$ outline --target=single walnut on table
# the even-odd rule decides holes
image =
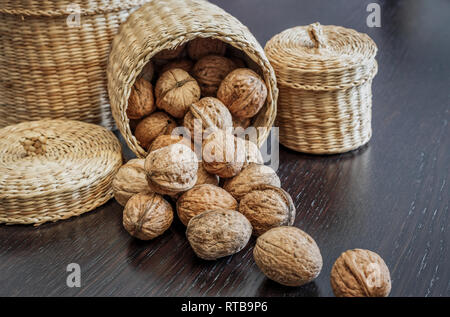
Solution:
[[[208,184],[204,184],[202,185],[198,185],[183,194],[177,201],[176,207],[178,216],[181,221],[184,225],[188,224],[191,218],[206,211],[211,210],[223,209],[232,210],[238,210],[238,203],[230,194],[220,187]]]
[[[129,199],[134,195],[138,193],[146,192],[150,191],[146,178],[144,167],[145,159],[132,159],[121,167],[116,174],[114,178],[112,183],[112,187],[114,194],[115,199],[120,205],[125,206]]]
[[[322,267],[322,257],[319,249],[315,241],[307,234],[295,227],[284,226],[271,229],[259,237],[254,248],[253,253],[254,259],[257,265],[268,278],[283,285],[290,286],[300,286],[310,282],[318,276]]]
[[[170,226],[173,220],[173,211],[171,205],[161,196],[155,193],[140,193],[131,197],[126,204],[123,214],[123,226],[131,235],[141,240],[151,240],[163,234]]]
[[[129,96],[128,103],[126,113],[129,119],[139,119],[150,114],[156,110],[156,107],[154,103],[153,87],[151,83],[143,78],[138,78],[135,82],[131,89],[130,98]]]
[[[176,68],[163,73],[157,82],[155,90],[157,108],[164,110],[175,118],[183,118],[191,104],[199,100],[201,95],[200,88],[196,80],[185,71],[181,69]]]
[[[216,96],[218,90],[221,83],[228,74],[232,71],[237,68],[233,61],[225,57],[216,55],[208,55],[199,60],[195,65],[192,71],[193,76],[197,81],[201,89],[202,96]]]
[[[199,60],[203,57],[214,54],[215,55],[225,55],[226,49],[226,44],[218,39],[210,38],[197,38],[188,43],[187,51],[190,58],[194,60]]]
[[[181,144],[173,144],[149,153],[145,161],[144,169],[145,168],[147,180],[149,184],[150,189],[160,194],[169,195],[174,195],[191,189],[197,182],[198,161],[195,154],[188,146]]]
[[[250,118],[256,115],[264,105],[267,97],[267,88],[264,82],[258,74],[249,69],[236,69],[227,75],[220,85],[217,96],[229,109],[233,116],[240,118]]]
[[[188,224],[186,234],[188,240],[191,246],[198,257],[207,260],[213,260],[234,254],[242,250],[247,244],[251,236],[252,231],[252,227],[249,221],[239,212],[231,210],[215,210],[211,211],[207,211],[196,216],[191,219]]]
[[[139,142],[141,146],[147,150],[149,149],[152,143],[158,136],[163,135],[169,135],[176,128],[176,124],[175,120],[163,112],[155,112],[150,115],[142,120],[137,126],[135,132],[135,137]]]
[[[337,297],[387,297],[391,289],[391,282],[389,270],[382,258],[377,254],[371,251],[362,249],[355,249],[344,252],[336,261],[332,268],[331,275],[331,284],[333,292]]]
[[[296,210],[291,197],[287,192],[280,188],[269,185],[262,185],[262,186],[250,192],[241,199],[239,206],[239,211],[251,222],[253,229],[253,234],[256,236],[260,236],[272,228],[282,226],[290,226],[294,224]]]

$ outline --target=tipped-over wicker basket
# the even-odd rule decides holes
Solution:
[[[112,179],[122,163],[121,145],[112,132],[100,126],[71,120],[42,120],[17,124],[0,129],[0,223],[13,224],[40,224],[51,221],[56,221],[79,215],[94,209],[108,201],[113,195],[111,187]]]
[[[108,84],[108,89],[113,116],[120,131],[131,150],[139,157],[146,157],[146,152],[140,145],[132,133],[126,111],[131,88],[144,66],[159,52],[166,49],[173,49],[198,37],[215,38],[227,43],[238,51],[251,67],[264,78],[268,91],[267,102],[251,124],[255,127],[259,127],[257,138],[257,143],[261,146],[269,134],[276,115],[277,88],[275,74],[261,46],[247,28],[238,20],[217,6],[202,0],[161,0],[151,2],[132,13],[126,22],[122,24],[118,33],[113,41],[107,70]]]
[[[368,36],[349,29],[337,26],[323,26],[316,23],[311,25],[289,29],[275,36],[267,43],[265,51],[276,73],[278,85],[280,91],[276,124],[280,127],[280,142],[287,147],[302,152],[317,154],[328,154],[341,153],[353,150],[367,143],[371,137],[372,78],[377,74],[377,64],[375,58],[377,50],[376,44]]]
[[[133,10],[149,0],[53,0],[49,1],[35,0],[0,0],[0,128],[15,123],[46,118],[69,118],[102,125],[109,128],[114,128],[114,121],[111,116],[107,92],[105,71],[111,41],[119,26]]]

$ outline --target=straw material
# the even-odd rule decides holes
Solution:
[[[109,128],[114,128],[114,122],[111,116],[107,92],[105,71],[110,44],[119,26],[135,8],[149,0],[54,0],[50,1],[34,0],[0,0],[0,127],[25,121],[47,118],[69,118],[102,125]],[[75,13],[75,2],[80,6],[80,27],[67,25],[67,18]]]
[[[122,163],[121,145],[113,133],[102,127],[96,125],[70,120],[42,120],[17,124],[0,129],[0,223],[13,224],[33,224],[37,225],[51,221],[56,221],[79,215],[94,209],[108,201],[113,195],[111,187],[112,179]]]
[[[341,153],[353,150],[367,143],[372,136],[371,123],[372,94],[371,89],[372,80],[377,72],[377,64],[375,58],[377,47],[370,37],[350,29],[337,26],[324,26],[317,23],[308,26],[296,27],[285,31],[275,36],[267,43],[265,51],[276,73],[280,92],[276,125],[280,127],[280,143],[297,151],[315,154],[328,154]]]
[[[126,113],[131,87],[147,62],[156,54],[165,49],[173,49],[198,37],[209,37],[219,39],[229,44],[241,52],[245,53],[248,62],[252,61],[253,69],[263,76],[268,89],[268,95],[266,104],[253,121],[253,126],[262,128],[257,135],[258,144],[262,145],[269,134],[276,115],[277,88],[275,74],[260,45],[246,27],[236,19],[218,7],[203,0],[161,0],[150,2],[134,12],[126,22],[122,24],[118,34],[113,41],[107,70],[108,84],[108,89],[113,116],[119,129],[131,150],[139,157],[146,157],[146,151],[141,147],[131,131]]]

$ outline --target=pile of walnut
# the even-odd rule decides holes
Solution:
[[[209,39],[197,39],[175,50],[161,52],[145,67],[144,72],[134,85],[129,98],[127,113],[130,120],[139,120],[134,131],[136,138],[148,152],[146,159],[134,159],[122,166],[116,175],[113,184],[115,198],[123,207],[123,226],[133,236],[142,240],[151,240],[163,234],[171,225],[174,218],[174,206],[180,222],[187,227],[186,236],[195,254],[204,260],[213,260],[240,252],[248,243],[252,235],[258,237],[253,252],[255,262],[267,277],[281,284],[289,286],[299,286],[312,281],[319,275],[322,267],[322,256],[316,243],[308,234],[293,226],[296,212],[291,196],[281,188],[280,179],[271,167],[263,165],[263,158],[256,144],[233,135],[229,131],[234,126],[246,126],[266,102],[267,91],[264,82],[256,73],[246,68],[243,61],[224,57],[228,47],[220,41]],[[373,292],[365,283],[361,261],[356,261],[353,268],[348,268],[347,257],[336,261],[332,285],[336,294],[342,296],[350,294],[388,295],[378,290]],[[202,131],[208,129],[212,131],[201,143],[202,160],[198,159],[194,149],[196,142],[183,137],[171,134],[179,122],[192,133],[194,129],[194,119],[199,119]],[[350,285],[341,279],[353,269],[358,274]],[[383,290],[390,289],[390,281],[384,279]],[[155,79],[154,73],[160,73],[159,79]],[[380,257],[377,263],[384,264]],[[152,82],[156,83],[154,92]],[[160,69],[155,72],[156,64]]]

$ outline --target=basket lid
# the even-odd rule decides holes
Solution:
[[[121,145],[114,134],[105,128],[96,125],[66,119],[25,122],[0,129],[0,223],[40,223],[68,218],[93,209],[104,203],[112,197],[110,185],[113,177],[122,163]]]
[[[347,85],[351,85],[371,78],[375,75],[377,67],[375,59],[377,51],[376,45],[368,35],[343,27],[331,25],[322,25],[317,22],[307,26],[301,26],[288,29],[273,37],[267,44],[265,48],[266,54],[275,70],[279,83],[311,90],[326,90],[336,88],[343,88]]]

